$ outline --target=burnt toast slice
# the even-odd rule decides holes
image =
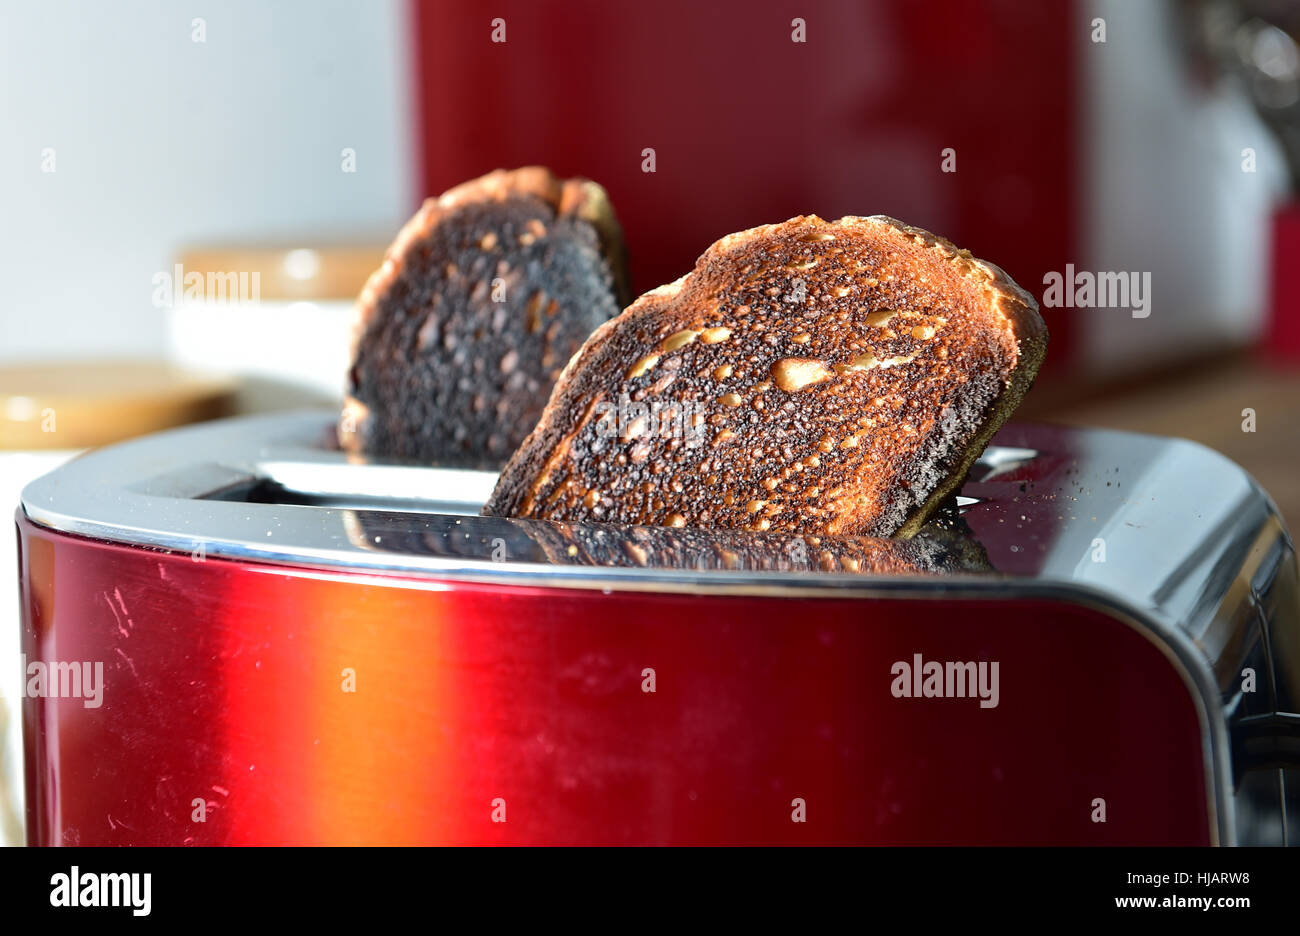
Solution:
[[[603,188],[585,179],[560,179],[543,167],[498,170],[426,201],[389,248],[384,264],[369,280],[357,301],[345,400],[337,434],[345,451],[458,467],[499,468],[535,426],[559,372],[594,328],[618,314],[629,300],[623,238]]]
[[[973,258],[944,239],[884,216],[848,217],[832,222],[808,215],[726,236],[707,250],[689,275],[646,294],[592,335],[566,367],[537,426],[506,466],[483,512],[487,515],[846,536],[910,537],[955,490],[987,443],[1026,392],[1045,353],[1047,334],[1034,300],[996,266]]]

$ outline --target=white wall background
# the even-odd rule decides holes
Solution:
[[[199,0],[189,3],[142,0],[3,0],[0,4],[0,360],[92,355],[161,355],[165,349],[162,313],[151,304],[153,274],[170,269],[178,250],[193,243],[386,242],[415,206],[406,4],[398,0]],[[341,149],[356,149],[357,172],[341,172]],[[206,43],[192,42],[192,19],[206,20]],[[56,172],[42,173],[42,150],[54,148]]]

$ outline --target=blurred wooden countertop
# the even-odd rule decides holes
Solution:
[[[158,360],[102,360],[57,361],[0,366],[0,450],[81,449],[107,444],[172,427],[230,414],[237,382],[228,377],[202,374]]]
[[[1300,366],[1285,370],[1247,351],[1232,351],[1156,376],[1107,386],[1072,390],[1067,386],[1043,385],[1028,393],[1015,418],[1123,430],[1190,439],[1217,450],[1246,469],[1273,496],[1294,538],[1300,523]],[[1255,432],[1243,432],[1243,409],[1255,410]]]

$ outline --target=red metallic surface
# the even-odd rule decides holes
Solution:
[[[1300,255],[1300,199],[1280,205],[1274,212],[1271,229],[1270,286],[1270,301],[1264,349],[1275,361],[1293,366],[1300,364],[1300,263],[1296,262]]]
[[[80,699],[25,700],[30,842],[37,844],[438,843],[982,843],[1207,844],[1210,840],[1198,723],[1189,691],[1159,649],[1121,621],[1082,607],[1042,601],[821,600],[569,590],[442,583],[193,558],[54,534],[19,518],[26,660],[103,661],[106,683],[102,707],[88,710]],[[982,710],[975,699],[895,699],[890,692],[890,665],[916,653],[928,660],[986,660],[1000,663],[1000,705]],[[1096,797],[1107,800],[1107,823],[1089,820]],[[193,821],[195,797],[210,804],[206,823]],[[805,800],[807,822],[792,822],[793,799]],[[356,671],[356,693],[342,692],[345,667]],[[645,668],[654,668],[657,692],[642,692]],[[505,822],[492,821],[495,799],[505,802]]]

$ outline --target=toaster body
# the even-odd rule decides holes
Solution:
[[[493,474],[351,460],[329,445],[330,413],[296,413],[223,421],[156,435],[85,455],[28,486],[19,513],[28,840],[33,844],[1220,844],[1300,842],[1300,632],[1294,547],[1266,495],[1233,463],[1193,443],[1118,433],[1011,424],[996,437],[962,490],[955,524],[935,540],[960,558],[954,566],[871,573],[783,553],[789,544],[721,547],[704,533],[684,545],[643,529],[477,517]]]

